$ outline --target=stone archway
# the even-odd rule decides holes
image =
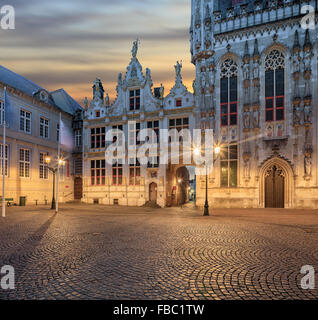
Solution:
[[[285,160],[281,158],[276,156],[266,161],[263,165],[260,170],[259,188],[260,192],[259,199],[260,199],[259,204],[261,208],[268,208],[272,207],[277,208],[293,208],[294,204],[294,175],[293,170],[289,163]]]

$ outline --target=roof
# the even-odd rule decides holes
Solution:
[[[50,97],[48,103],[54,107],[69,114],[74,115],[77,110],[83,110],[82,106],[73,99],[64,89],[60,89],[52,92],[50,92],[38,85],[18,74],[0,65],[0,81],[22,92],[31,97],[34,97],[35,94],[42,90],[47,91]]]

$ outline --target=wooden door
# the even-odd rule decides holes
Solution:
[[[275,165],[270,169],[268,170],[266,175],[265,182],[265,207],[268,208],[284,208],[284,196],[285,180],[283,172],[280,168]]]
[[[82,199],[82,195],[83,191],[82,186],[82,178],[77,177],[76,179],[75,177],[74,184],[74,198],[75,200],[79,200]]]
[[[152,202],[156,203],[157,201],[157,184],[155,183],[151,183],[149,186],[149,200]]]

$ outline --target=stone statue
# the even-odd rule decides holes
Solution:
[[[256,129],[260,128],[259,127],[259,119],[260,117],[259,110],[255,109],[253,112],[253,127]]]
[[[250,76],[250,68],[249,63],[244,63],[243,66],[243,79],[245,80],[249,80]]]
[[[313,56],[313,52],[312,54],[311,50],[308,50],[304,52],[303,65],[304,63],[304,71],[312,70],[311,69],[311,60]]]
[[[180,64],[178,60],[175,66],[176,76],[177,78],[181,77],[182,63],[182,59]]]
[[[308,102],[304,107],[304,122],[307,124],[311,124],[312,122],[312,108],[310,104]]]
[[[94,82],[93,89],[93,94],[94,100],[98,100],[96,99],[103,100],[104,98],[104,91],[101,80],[97,78],[96,79]]]
[[[110,101],[108,93],[106,94],[105,103],[106,107],[109,107],[110,105]]]
[[[159,89],[160,99],[163,99],[164,97],[164,87],[162,83]]]
[[[312,157],[311,153],[307,152],[305,154],[304,163],[305,175],[307,176],[311,176],[312,164]]]
[[[301,125],[302,113],[302,108],[299,103],[299,105],[296,106],[294,110],[294,125]]]
[[[301,59],[299,53],[295,53],[293,56],[293,72],[295,73],[300,72],[300,61]]]
[[[258,79],[259,77],[259,65],[258,61],[254,61],[253,66],[253,79]]]
[[[247,110],[245,110],[243,114],[243,125],[244,129],[250,129],[250,112]]]
[[[201,88],[205,89],[206,87],[206,76],[204,72],[202,72],[201,75]]]
[[[138,37],[133,43],[133,47],[131,51],[133,59],[134,58],[136,58],[138,52],[138,48],[140,41]]]

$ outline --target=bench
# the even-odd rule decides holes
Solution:
[[[5,202],[7,202],[7,206],[10,207],[11,207],[12,203],[14,200],[13,198],[5,198]],[[2,198],[0,198],[0,202],[2,202]]]

